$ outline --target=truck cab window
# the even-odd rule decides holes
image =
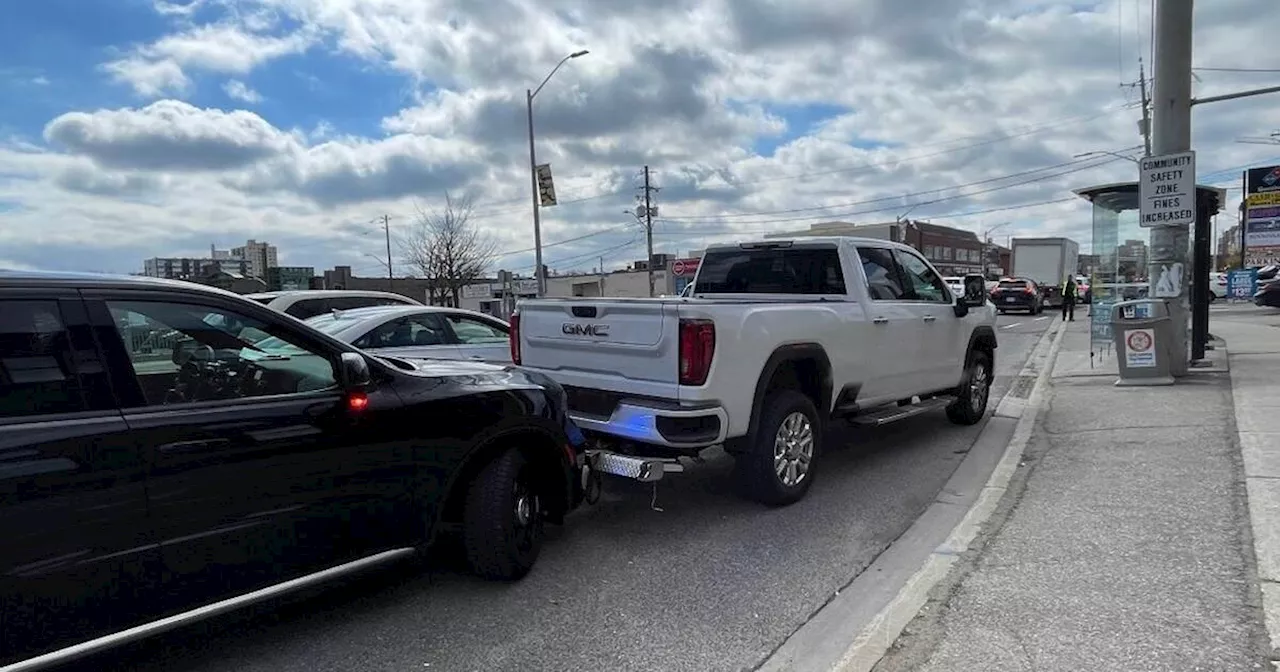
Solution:
[[[716,251],[708,254],[702,259],[693,294],[765,294],[842,295],[847,292],[837,250],[833,247],[761,247],[748,249]]]
[[[900,250],[895,250],[894,255],[897,259],[907,279],[909,293],[907,299],[911,300],[931,302],[950,303],[953,299],[953,294],[941,277],[929,267],[927,263],[917,255]]]
[[[905,296],[902,284],[901,274],[890,250],[883,248],[859,248],[860,259],[867,279],[868,291],[872,300],[889,301],[903,300]]]

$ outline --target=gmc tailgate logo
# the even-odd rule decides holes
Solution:
[[[609,332],[609,325],[605,324],[569,323],[562,323],[562,333],[566,335],[575,336],[584,336],[607,337]]]

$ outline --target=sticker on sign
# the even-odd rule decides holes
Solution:
[[[1195,155],[1194,150],[1182,153],[1142,158],[1140,162],[1140,185],[1139,189],[1140,211],[1140,226],[1148,227],[1190,224],[1195,221]]]
[[[1155,333],[1153,329],[1131,329],[1125,331],[1125,348],[1126,366],[1130,368],[1148,368],[1156,366],[1155,341]]]

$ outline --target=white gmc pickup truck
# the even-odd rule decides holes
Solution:
[[[512,361],[550,376],[567,389],[571,417],[597,445],[590,462],[597,471],[650,481],[682,468],[678,460],[719,444],[735,458],[743,495],[774,506],[792,503],[805,496],[820,462],[824,430],[831,419],[846,418],[856,423],[883,424],[942,406],[956,424],[976,424],[986,413],[996,347],[995,308],[989,303],[982,276],[967,276],[963,296],[956,296],[930,264],[912,248],[879,240],[842,237],[793,239],[708,247],[687,297],[640,299],[596,298],[522,300],[510,326]]]

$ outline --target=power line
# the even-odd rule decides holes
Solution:
[[[858,206],[889,201],[899,201],[915,196],[933,194],[1016,178],[1087,162],[1095,162],[1097,157],[1086,157],[1052,165],[989,178],[972,182],[929,190],[836,204],[779,210],[719,215],[697,215],[668,217],[663,221],[684,221],[733,218],[818,211]]]
[[[1225,72],[1248,73],[1280,73],[1280,68],[1275,69],[1265,68],[1228,68],[1206,67],[1193,67],[1192,71]]]
[[[1102,166],[1120,160],[1120,158],[1111,156],[1098,160],[1091,158],[1082,160],[1090,163],[1072,169],[1060,171],[1017,182],[1012,184],[998,186],[967,193],[933,199],[921,202],[915,205],[930,205],[943,202],[971,197],[1026,185]],[[826,213],[819,215],[752,220],[746,224],[762,224],[804,221],[834,217],[839,218],[896,210],[896,206],[851,211],[839,213]],[[872,199],[866,203],[880,201],[884,199]]]

